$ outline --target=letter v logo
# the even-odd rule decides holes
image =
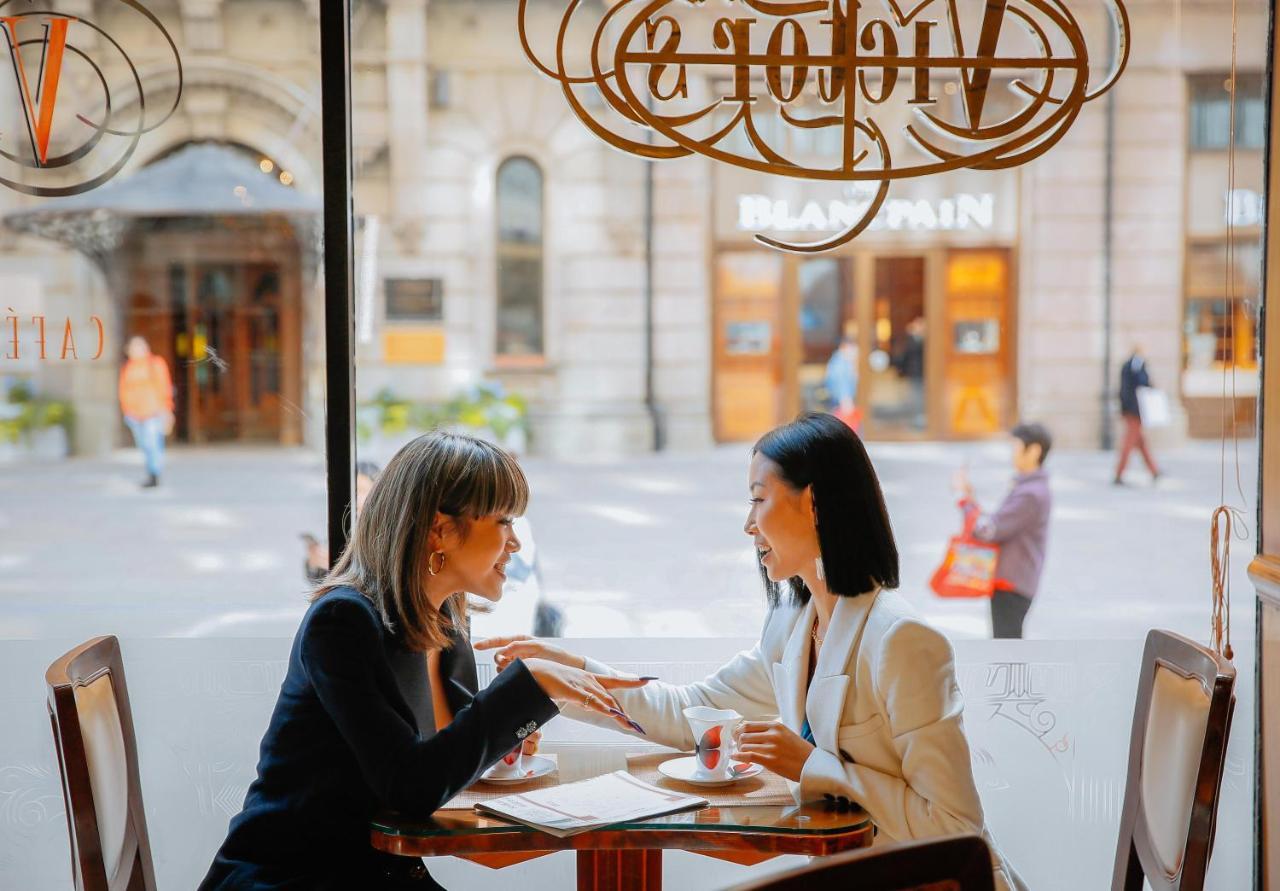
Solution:
[[[47,162],[56,99],[69,24],[76,19],[65,17],[51,17],[45,28],[45,36],[42,42],[41,65],[34,95],[28,80],[17,34],[18,17],[0,17],[8,42],[33,151],[41,166]]]
[[[979,128],[993,69],[989,67],[968,68],[962,66],[960,70],[967,116],[970,128],[975,129]],[[1009,0],[986,0],[975,56],[977,60],[992,60],[995,55]],[[961,56],[965,56],[965,48],[956,0],[949,0],[948,7],[955,46]]]

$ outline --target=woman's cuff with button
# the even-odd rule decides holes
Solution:
[[[509,734],[512,748],[560,712],[554,703],[545,693],[521,660],[515,660],[487,687],[476,697],[485,699],[485,711],[488,719],[500,725],[495,729],[499,735]]]
[[[845,766],[839,757],[816,746],[804,763],[800,777],[799,790],[801,802],[820,800],[827,798],[850,798],[850,792]]]

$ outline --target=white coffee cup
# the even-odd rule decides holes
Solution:
[[[491,768],[491,775],[502,778],[520,776],[524,774],[525,770],[523,750],[523,745],[519,745],[508,753]]]
[[[732,759],[735,749],[733,733],[743,718],[736,711],[699,706],[684,708],[683,713],[690,726],[695,742],[696,775],[703,779],[714,780],[728,779],[731,775]]]

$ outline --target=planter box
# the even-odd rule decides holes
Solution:
[[[37,430],[23,436],[16,442],[0,441],[0,464],[15,464],[35,461],[44,462],[60,461],[66,459],[70,453],[68,437],[65,428],[59,426]]]
[[[357,459],[372,461],[380,466],[384,466],[398,450],[414,438],[430,431],[417,429],[408,429],[397,433],[387,433],[381,430],[375,430],[370,436],[360,438],[357,443]],[[491,430],[487,428],[478,429],[453,426],[437,428],[451,432],[474,436],[496,444],[518,456],[524,456],[528,449],[528,436],[524,429],[518,427],[511,429],[505,437],[500,438]]]

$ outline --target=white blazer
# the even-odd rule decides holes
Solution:
[[[986,827],[962,723],[963,703],[954,673],[953,652],[948,640],[919,617],[903,598],[889,590],[838,599],[808,691],[804,694],[816,606],[781,605],[770,613],[759,642],[700,683],[683,686],[653,683],[638,689],[613,691],[626,713],[647,729],[646,739],[689,752],[696,745],[682,710],[697,705],[734,710],[749,720],[780,720],[798,734],[807,715],[816,745],[792,791],[798,802],[833,797],[855,802],[866,810],[878,828],[877,842],[917,839],[961,833],[980,833],[991,847],[997,891],[1026,888],[1000,855]],[[587,669],[607,674],[608,667],[587,659]],[[587,712],[573,708],[573,717],[583,718]]]

